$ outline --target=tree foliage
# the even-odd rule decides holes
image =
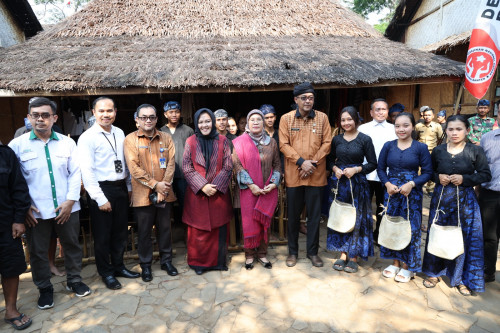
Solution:
[[[397,5],[399,1],[397,0],[349,0],[348,2],[352,10],[357,13],[366,18],[369,14],[374,12],[379,13],[383,10],[388,8],[392,14]]]
[[[76,12],[82,8],[92,0],[32,0],[35,5],[40,5],[42,9],[36,13],[40,20],[46,23],[56,23],[64,19],[68,16]]]

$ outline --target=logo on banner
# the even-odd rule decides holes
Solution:
[[[482,47],[474,47],[469,49],[467,57],[466,66],[466,72],[465,74],[468,81],[473,84],[479,84],[490,80],[495,73],[497,61],[495,52],[491,48],[480,46]]]

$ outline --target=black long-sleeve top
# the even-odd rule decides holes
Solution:
[[[491,173],[488,164],[487,159],[482,147],[467,142],[462,152],[453,156],[447,151],[447,144],[440,145],[433,149],[431,156],[434,174],[434,181],[439,184],[439,174],[447,174],[445,175],[459,174],[463,176],[463,181],[462,185],[468,187],[475,186],[491,180]]]
[[[21,172],[19,162],[14,152],[8,146],[0,145],[0,232],[10,231],[13,223],[24,223],[26,215],[31,205],[31,201],[27,184]]]
[[[346,141],[344,138],[344,134],[337,135],[332,140],[331,151],[327,158],[327,168],[331,171],[334,165],[338,166],[353,165],[353,164],[362,166],[362,171],[365,175],[374,171],[377,167],[377,160],[372,140],[369,136],[363,133],[359,132],[356,138],[350,141]],[[367,162],[363,164],[365,157]]]

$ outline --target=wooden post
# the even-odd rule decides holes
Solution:
[[[457,97],[456,101],[454,106],[453,115],[456,115],[457,113],[458,107],[460,103],[461,98],[463,94],[464,89],[464,85],[462,81],[461,83]]]

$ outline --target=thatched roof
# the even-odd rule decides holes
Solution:
[[[463,76],[463,64],[435,55],[411,49],[402,44],[388,41],[356,15],[333,0],[155,0],[94,0],[85,9],[20,46],[12,47],[0,53],[0,89],[21,92],[38,90],[66,93],[85,90],[90,93],[105,89],[138,87],[142,89],[182,91],[205,91],[211,89],[230,91],[241,89],[283,89],[301,81],[308,80],[319,86],[344,86],[367,85],[390,81],[439,80]]]
[[[385,36],[391,40],[396,41],[402,41],[402,39],[406,30],[412,21],[416,13],[422,2],[422,0],[400,0],[400,1],[394,12],[394,14],[385,32]]]
[[[438,42],[428,45],[424,46],[421,50],[431,52],[437,52],[446,51],[454,47],[459,45],[466,44],[470,41],[470,36],[471,38],[472,31],[466,31],[461,33],[450,36]]]

